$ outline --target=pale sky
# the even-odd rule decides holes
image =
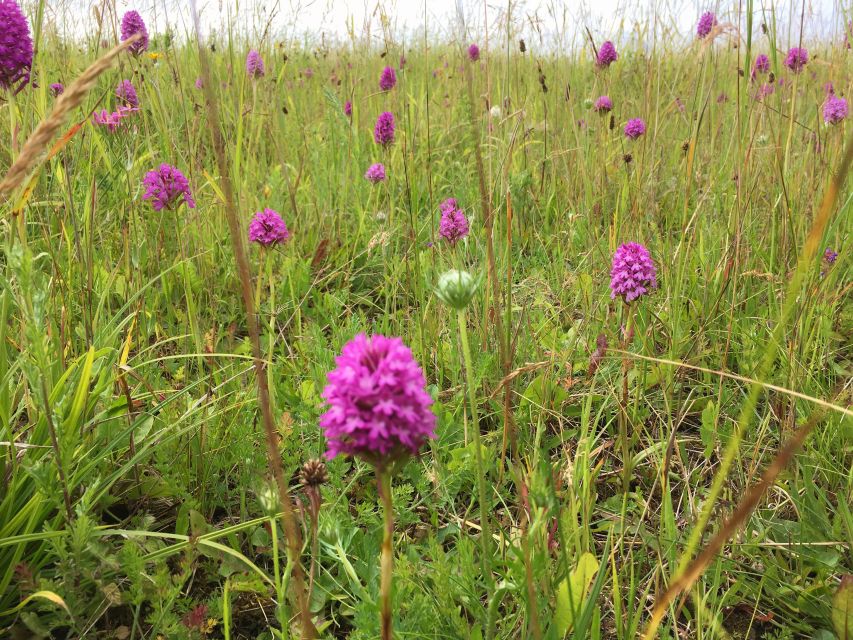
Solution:
[[[428,34],[434,39],[451,40],[460,38],[460,12],[464,17],[467,33],[461,39],[485,43],[487,23],[488,35],[494,43],[505,42],[507,15],[513,28],[513,38],[523,37],[533,46],[569,49],[583,45],[584,28],[588,27],[596,39],[612,39],[618,42],[648,45],[653,33],[665,34],[668,41],[678,37],[686,43],[692,39],[696,21],[704,10],[714,10],[721,22],[735,22],[739,1],[698,0],[541,0],[400,0],[197,0],[204,29],[223,30],[228,24],[248,40],[259,40],[265,32],[270,40],[309,38],[314,41],[347,41],[351,32],[378,45],[382,42],[382,15],[388,16],[388,28],[395,39],[414,43],[423,37],[423,26],[426,20]],[[806,7],[803,22],[806,39],[836,39],[841,31],[845,16],[853,18],[853,10],[839,0],[770,0],[755,0],[755,29],[770,12],[776,12],[782,48],[799,40],[800,12]],[[152,33],[165,30],[168,22],[180,35],[191,30],[190,0],[115,0],[119,16],[128,9],[136,9],[141,13]],[[46,4],[50,16],[61,32],[77,35],[91,31],[94,21],[91,0],[49,0]]]

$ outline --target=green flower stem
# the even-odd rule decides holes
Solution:
[[[467,384],[472,421],[472,430],[475,449],[475,459],[477,467],[481,528],[481,557],[482,568],[488,591],[492,591],[492,579],[490,563],[490,554],[491,534],[488,515],[488,506],[486,498],[486,490],[485,469],[483,464],[481,438],[474,384],[474,376],[464,308],[457,311],[457,317],[465,364]]]
[[[394,516],[391,492],[391,475],[387,468],[377,467],[376,471],[379,494],[383,509],[384,534],[381,551],[380,567],[381,571],[380,594],[380,623],[382,640],[391,640],[393,627],[391,610],[392,600],[393,552]]]

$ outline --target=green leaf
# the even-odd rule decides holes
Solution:
[[[715,425],[717,412],[715,404],[713,400],[709,400],[702,412],[701,417],[700,436],[705,448],[704,453],[705,457],[709,456],[712,452],[714,448],[716,439],[715,434]]]
[[[833,625],[838,636],[839,640],[853,640],[853,575],[847,575],[842,578],[841,584],[837,592],[833,598],[832,619]]]
[[[563,638],[573,626],[576,618],[579,613],[586,593],[599,568],[599,563],[593,554],[587,552],[581,556],[576,567],[568,578],[563,580],[560,584],[557,591],[556,608],[554,619],[558,638]]]

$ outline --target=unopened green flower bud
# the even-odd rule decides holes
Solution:
[[[475,294],[481,283],[482,278],[473,276],[469,273],[465,271],[455,270],[451,270],[444,273],[439,279],[435,292],[437,297],[448,306],[458,311],[463,309],[468,305]]]

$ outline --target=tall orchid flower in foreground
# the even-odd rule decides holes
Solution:
[[[393,67],[387,66],[383,70],[379,82],[379,86],[382,91],[390,91],[396,84],[397,80],[396,73]]]
[[[33,44],[28,23],[18,4],[13,0],[0,0],[0,89],[11,89],[17,87],[17,91],[29,82],[31,68],[33,60]]]
[[[646,130],[645,122],[639,118],[633,118],[628,121],[624,129],[624,135],[631,140],[635,140],[645,134]]]
[[[648,249],[639,243],[631,242],[620,245],[613,257],[610,282],[611,298],[621,297],[626,303],[627,318],[624,324],[624,333],[623,348],[626,352],[633,338],[634,301],[647,294],[649,290],[657,287],[657,271]],[[629,491],[632,468],[627,412],[628,402],[628,379],[630,368],[630,360],[627,356],[623,358],[622,371],[623,375],[622,394],[618,423],[623,457],[623,488],[625,492]]]
[[[340,454],[354,455],[374,466],[384,514],[384,535],[381,554],[380,609],[381,636],[383,640],[392,640],[391,596],[393,565],[392,541],[394,528],[394,518],[391,497],[391,477],[412,455],[416,455],[427,440],[434,437],[436,419],[431,409],[433,401],[427,391],[423,371],[401,339],[359,334],[344,346],[336,361],[336,368],[327,375],[328,382],[322,395],[329,408],[321,417],[320,424],[328,443],[327,458],[333,458]]]
[[[149,38],[146,26],[140,14],[137,11],[133,10],[125,13],[122,18],[121,27],[121,40],[126,40],[137,33],[141,35],[141,38],[129,47],[129,51],[135,55],[139,55],[148,49],[149,43]]]
[[[702,14],[697,24],[696,33],[698,38],[702,39],[706,38],[717,24],[717,18],[713,12],[707,11]]]
[[[263,60],[257,50],[251,49],[247,55],[246,62],[246,71],[249,76],[256,79],[265,76],[265,66]]]
[[[469,234],[469,227],[467,219],[462,209],[459,207],[455,198],[449,198],[440,205],[441,216],[439,228],[439,235],[443,238],[452,246]]]
[[[598,50],[596,60],[596,66],[603,69],[608,67],[619,58],[614,44],[609,40],[604,42]]]
[[[277,211],[268,208],[255,214],[249,225],[248,232],[249,240],[264,247],[284,243],[290,238],[290,234],[285,222]]]
[[[392,112],[383,112],[378,116],[374,131],[374,139],[376,143],[386,146],[394,142],[395,138],[395,121]]]

